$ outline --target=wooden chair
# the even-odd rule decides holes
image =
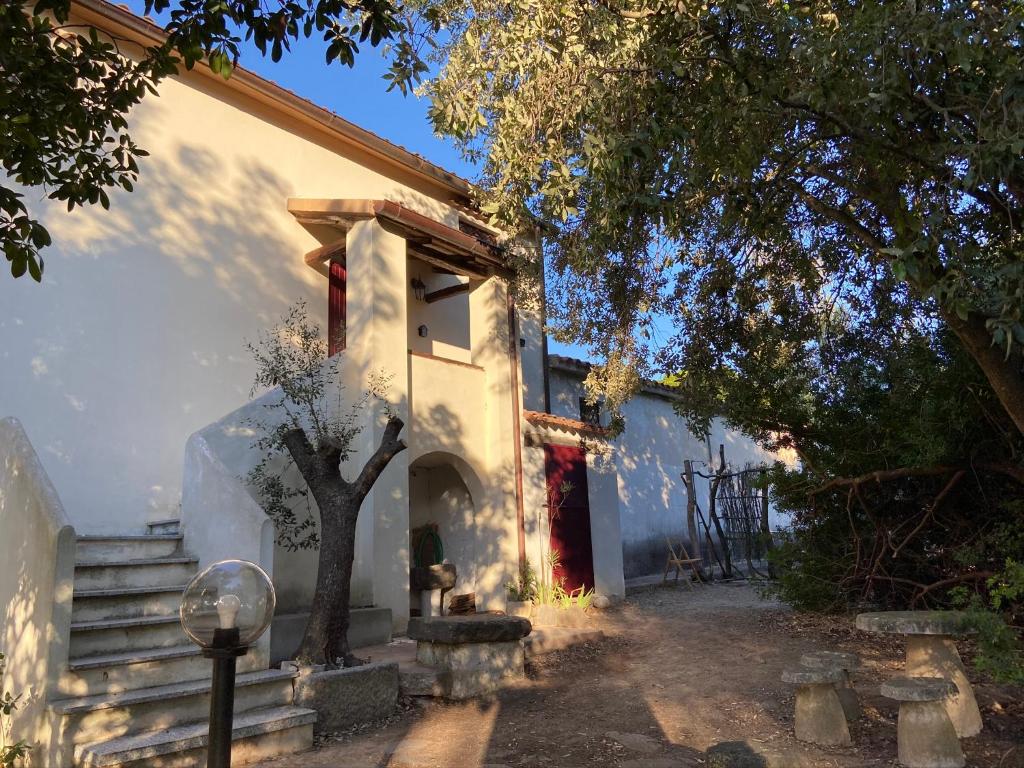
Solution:
[[[704,584],[700,571],[701,558],[691,558],[682,543],[679,544],[679,550],[681,554],[677,554],[672,541],[666,536],[666,542],[669,552],[663,577],[663,584],[667,583],[668,572],[671,568],[675,567],[675,580],[678,584],[680,572],[688,568],[696,577],[697,582],[702,585]],[[692,591],[691,578],[686,578],[684,582]]]

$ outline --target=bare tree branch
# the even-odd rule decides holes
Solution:
[[[398,437],[405,424],[399,417],[392,415],[388,420],[380,444],[374,453],[365,464],[356,480],[350,486],[350,490],[360,502],[369,492],[377,478],[394,456],[407,448],[406,443]]]

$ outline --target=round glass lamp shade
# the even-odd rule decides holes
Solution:
[[[180,611],[181,623],[188,636],[197,644],[205,648],[249,646],[266,631],[272,620],[276,601],[275,591],[269,576],[256,564],[241,560],[225,560],[213,564],[194,577],[184,590]]]

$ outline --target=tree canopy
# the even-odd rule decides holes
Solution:
[[[721,386],[787,387],[807,371],[808,354],[818,376],[839,330],[874,328],[870,342],[880,349],[896,339],[946,326],[980,369],[1016,434],[1024,430],[1024,256],[1020,228],[1024,207],[1024,5],[1020,1],[780,2],[772,0],[685,2],[443,0],[429,5],[451,35],[437,53],[441,74],[428,84],[434,125],[484,162],[485,209],[510,226],[532,226],[537,217],[549,224],[549,318],[561,337],[586,344],[609,363],[591,377],[613,404],[633,390],[641,374],[678,373],[697,403],[721,403]],[[799,432],[810,405],[798,387],[766,428]],[[658,318],[669,317],[676,336],[657,339]],[[759,426],[748,412],[746,428]]]
[[[93,204],[109,207],[108,189],[132,190],[139,173],[139,160],[148,153],[130,138],[128,113],[165,78],[202,61],[227,79],[238,62],[246,40],[277,62],[296,40],[317,35],[323,40],[326,61],[352,65],[361,44],[391,40],[390,86],[403,89],[424,70],[390,0],[271,0],[228,0],[216,4],[200,0],[146,0],[146,11],[167,12],[167,38],[161,45],[141,47],[73,19],[71,0],[39,0],[33,3],[5,3],[0,14],[0,160],[7,177],[0,185],[0,242],[14,278],[27,274],[41,281],[44,263],[40,251],[51,242],[50,234],[25,203],[25,190],[39,187],[51,199],[66,202],[68,209]]]

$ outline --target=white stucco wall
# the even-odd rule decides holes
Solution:
[[[430,265],[414,258],[409,258],[407,266],[410,277],[408,293],[408,336],[410,350],[467,363],[471,362],[470,317],[469,292],[457,294],[429,303],[415,299],[411,284],[413,278],[418,278],[426,285],[426,294],[458,285],[468,285],[468,278],[458,276],[435,273]],[[427,336],[419,336],[418,331],[421,326],[426,326]]]
[[[184,444],[190,434],[246,403],[254,370],[244,345],[298,299],[306,299],[311,316],[326,328],[326,280],[303,263],[302,254],[321,244],[286,211],[287,197],[391,199],[452,225],[458,214],[418,181],[385,170],[381,162],[275,115],[223,85],[195,74],[162,83],[159,98],[148,98],[129,118],[135,140],[150,151],[134,193],[112,193],[109,213],[95,207],[70,213],[32,189],[25,200],[53,234],[54,246],[45,251],[45,279],[40,286],[27,279],[0,281],[0,330],[6,340],[0,352],[0,411],[19,417],[35,440],[43,465],[68,503],[68,514],[82,532],[142,531],[147,520],[178,516]]]
[[[22,425],[14,418],[0,418],[0,618],[0,649],[7,657],[1,663],[0,690],[21,698],[8,723],[11,733],[0,733],[0,744],[25,740],[32,748],[26,765],[43,767],[56,764],[56,750],[46,708],[47,698],[57,691],[58,680],[66,668],[69,649],[76,534],[57,493],[45,473]]]
[[[749,464],[770,464],[777,458],[746,437],[715,420],[709,442],[699,440],[688,431],[685,421],[675,413],[671,400],[650,393],[641,393],[624,405],[625,431],[614,441],[624,569],[627,578],[657,572],[663,568],[667,552],[665,538],[686,539],[686,489],[681,477],[686,459],[692,461],[695,471],[709,474],[709,445],[713,446],[717,466],[718,445],[724,443],[727,463],[738,470]],[[553,413],[579,419],[579,399],[584,393],[581,374],[554,369],[550,373]],[[709,481],[696,476],[695,481],[698,503],[706,516],[708,508]],[[773,529],[787,525],[787,518],[772,511],[769,519]]]

